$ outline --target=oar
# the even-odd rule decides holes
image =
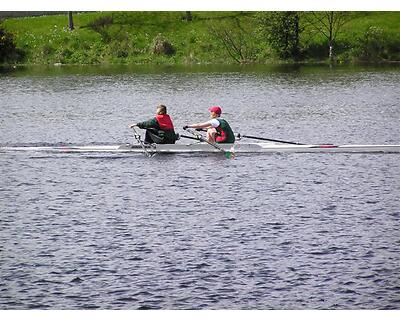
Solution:
[[[224,153],[226,158],[229,158],[227,159],[234,157],[234,152],[230,151],[228,151],[219,146],[218,144],[210,142],[197,132],[188,128],[185,128],[183,129],[190,133],[195,137],[193,138],[202,142],[205,142],[217,149]],[[188,136],[183,136],[186,137]]]
[[[244,138],[248,138],[252,139],[268,141],[281,143],[297,145],[304,145],[303,143],[293,142],[280,140],[267,138],[253,136],[245,135],[241,135],[239,132],[236,137],[239,138],[239,139],[243,137]]]
[[[252,136],[246,135],[242,135],[239,133],[236,134],[236,135],[239,140],[241,137],[245,138],[249,138],[259,140],[261,140],[275,142],[289,144],[300,145],[304,145],[303,143],[293,142],[280,140],[267,138]],[[196,129],[196,131],[205,131],[207,130],[201,129]]]
[[[135,128],[135,126],[134,126],[132,127],[131,127],[134,132],[134,136],[137,141],[138,141],[141,146],[143,150],[145,155],[150,158],[154,156],[154,154],[150,154],[143,142],[140,135]]]

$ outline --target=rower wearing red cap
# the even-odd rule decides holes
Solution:
[[[183,129],[189,128],[200,129],[207,129],[207,141],[214,143],[235,143],[235,137],[233,132],[228,122],[220,117],[222,112],[221,107],[217,106],[213,106],[208,109],[210,113],[211,120],[203,123],[199,123],[188,125],[183,127]]]

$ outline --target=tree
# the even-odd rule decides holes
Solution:
[[[300,35],[302,31],[300,27],[300,13],[293,11],[289,11],[287,12],[276,12],[262,13],[258,15],[258,18],[261,32],[264,36],[267,42],[275,51],[280,58],[285,59],[291,58],[296,61],[300,58]]]
[[[336,40],[338,35],[341,31],[344,24],[348,22],[349,18],[349,14],[346,12],[336,12],[330,11],[328,12],[312,12],[311,16],[307,18],[308,22],[316,28],[318,32],[324,36],[328,42],[329,53],[329,57],[332,61],[334,53],[334,44]]]
[[[210,33],[221,43],[228,54],[232,59],[241,64],[251,62],[254,58],[255,51],[254,46],[252,42],[253,36],[250,30],[246,30],[244,26],[241,23],[239,19],[234,19],[229,21],[221,22],[218,24],[210,25]]]
[[[185,13],[185,17],[184,15],[183,20],[185,20],[189,22],[193,20],[193,17],[191,11],[186,11]]]
[[[69,28],[71,31],[74,30],[73,18],[72,11],[69,11],[68,14]]]

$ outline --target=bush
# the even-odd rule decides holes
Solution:
[[[387,58],[387,52],[388,43],[387,36],[384,31],[384,30],[378,27],[370,26],[365,32],[363,36],[359,40],[357,48],[356,46],[355,54],[358,58],[362,60],[371,62],[372,61],[376,61],[381,60]]]
[[[307,47],[304,47],[303,56],[308,59],[313,59],[317,61],[327,61],[329,54],[329,47],[323,42],[319,42],[315,41],[310,43]],[[335,47],[335,56],[334,60],[342,62],[348,60],[349,54],[351,54],[351,44],[344,39],[336,40]]]
[[[293,11],[289,12],[276,12],[262,13],[258,14],[258,26],[259,32],[265,39],[267,43],[276,53],[280,59],[292,59],[295,61],[299,60],[301,55],[300,42],[300,35],[302,31],[300,27],[300,13]]]
[[[173,55],[175,52],[175,50],[170,42],[168,42],[165,38],[164,39],[160,33],[154,40],[153,42],[152,49],[152,53],[155,54],[160,55],[164,54],[165,55]]]
[[[111,42],[111,35],[108,33],[107,28],[113,24],[113,17],[111,16],[104,16],[96,19],[90,23],[88,25],[89,28],[96,32],[100,34],[104,43],[108,43]]]
[[[394,61],[399,61],[400,59],[400,41],[399,37],[396,39],[390,39],[392,40],[388,41],[387,50],[389,55],[389,59],[393,60]]]
[[[127,58],[132,50],[128,41],[112,41],[108,46],[108,53],[110,57],[121,58]]]
[[[0,26],[0,63],[3,63],[11,60],[15,60],[17,57],[17,51],[12,34],[8,33],[2,28]]]
[[[46,43],[42,46],[42,55],[45,57],[50,55],[54,53],[55,51],[55,50],[50,44]]]
[[[209,30],[210,34],[224,50],[228,56],[238,63],[241,64],[253,62],[258,53],[257,50],[256,35],[253,28],[249,27],[236,18],[218,23],[210,24]]]
[[[324,43],[312,42],[306,47],[304,51],[305,55],[307,58],[320,59],[328,56],[329,52],[327,51],[329,51],[326,44]]]
[[[59,49],[56,53],[56,60],[61,63],[65,64],[70,62],[70,59],[73,54],[73,51],[68,48],[59,48]]]

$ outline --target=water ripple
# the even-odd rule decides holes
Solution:
[[[76,155],[28,156],[21,154],[0,154],[0,254],[0,308],[8,309],[398,309],[400,305],[400,211],[398,202],[400,162],[397,155],[298,154],[243,156],[230,160],[217,156],[162,156],[148,159],[140,155],[119,157]],[[75,76],[68,75],[69,90],[64,92],[63,78],[8,78],[0,84],[8,96],[0,95],[2,125],[0,129],[1,144],[58,143],[85,143],[96,141],[132,141],[131,133],[123,124],[152,112],[146,105],[158,103],[161,95],[171,109],[179,126],[204,115],[203,108],[217,95],[237,131],[255,131],[262,135],[291,140],[335,142],[372,143],[398,142],[398,94],[393,84],[400,82],[398,72],[346,73],[334,77],[329,73],[302,74],[296,83],[290,74],[247,73],[231,74],[167,74],[160,85],[158,74],[133,76],[127,73],[118,77],[95,77],[86,84]]]

